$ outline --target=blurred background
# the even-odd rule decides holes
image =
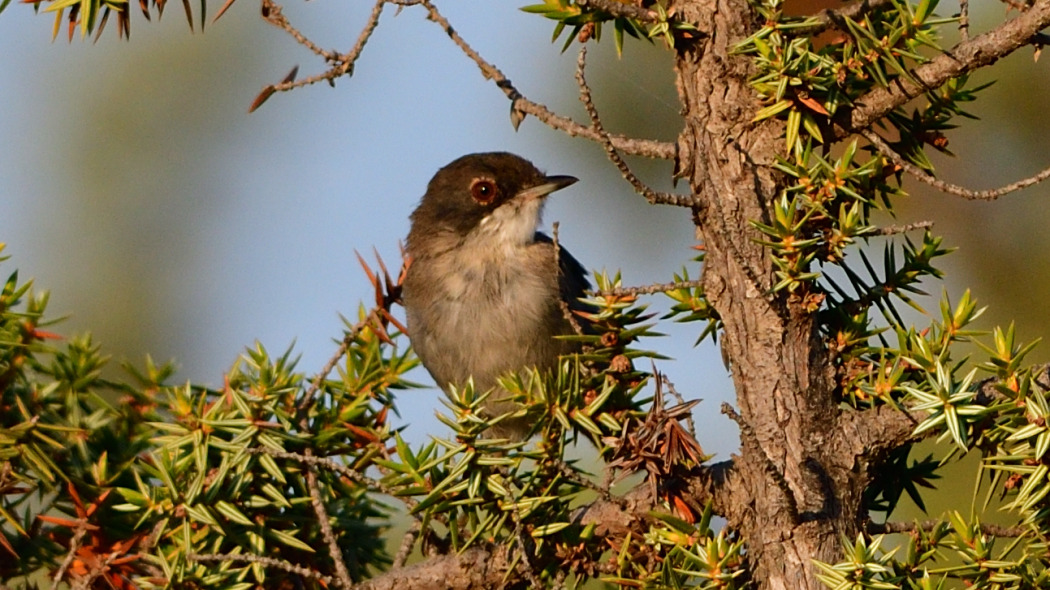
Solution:
[[[355,249],[371,260],[373,247],[393,267],[412,211],[434,171],[463,153],[502,149],[524,155],[549,173],[577,175],[582,181],[551,199],[545,220],[561,222],[561,242],[590,268],[622,270],[626,285],[669,281],[692,258],[693,230],[685,210],[649,206],[628,187],[597,145],[553,132],[530,117],[514,132],[506,99],[419,9],[388,10],[351,78],[276,95],[251,116],[246,109],[260,90],[300,64],[300,78],[317,73],[325,66],[288,36],[259,19],[257,3],[241,0],[218,22],[191,34],[178,3],[157,23],[133,14],[131,42],[118,41],[113,22],[99,40],[50,41],[53,17],[14,2],[0,18],[0,239],[11,259],[0,268],[3,278],[15,269],[51,294],[51,315],[70,315],[56,330],[64,334],[91,331],[113,357],[140,364],[146,353],[179,365],[177,379],[217,385],[237,354],[257,340],[275,354],[294,344],[303,371],[316,372],[331,354],[341,333],[340,314],[354,317],[359,301],[371,301],[370,285],[354,258]],[[949,280],[932,286],[925,306],[934,312],[943,287],[955,301],[967,286],[990,309],[979,321],[984,329],[1016,320],[1023,341],[1050,332],[1048,259],[1050,184],[1034,187],[992,203],[975,203],[933,192],[913,181],[898,223],[929,219],[957,252],[942,264]],[[1050,164],[1050,66],[1025,49],[995,67],[996,82],[970,111],[982,119],[949,136],[956,158],[934,156],[942,178],[973,188],[992,188],[1035,173]],[[549,42],[553,23],[517,10],[529,0],[445,1],[437,5],[465,39],[506,74],[525,96],[584,121],[573,78],[575,54]],[[680,130],[670,53],[661,46],[629,41],[619,59],[610,38],[592,49],[588,76],[607,129],[671,142]],[[700,325],[683,325],[647,345],[675,359],[658,365],[687,397],[705,400],[696,410],[699,439],[707,451],[726,459],[737,446],[736,428],[717,412],[720,401],[732,401],[731,386],[715,346],[692,347]],[[373,3],[289,1],[283,10],[293,24],[322,47],[345,51],[352,45]],[[446,430],[434,417],[440,393],[433,389],[406,392],[398,405],[411,442]],[[670,190],[671,163],[631,160],[636,172],[659,190]],[[1002,4],[974,5],[974,35],[1004,18]],[[666,297],[656,296],[651,306],[664,311]],[[939,13],[952,14],[958,7],[942,2]],[[1050,360],[1046,345],[1032,360]],[[421,370],[413,378],[433,385]]]

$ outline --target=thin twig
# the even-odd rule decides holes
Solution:
[[[377,0],[364,27],[362,28],[354,45],[349,52],[340,57],[341,64],[340,68],[343,74],[352,73],[353,67],[378,24],[386,0]]]
[[[559,305],[564,318],[570,325],[576,335],[580,336],[584,335],[583,329],[569,305],[569,302],[563,298],[559,298]],[[561,250],[559,242],[559,222],[552,223],[552,239],[554,248],[555,260],[555,268],[561,272],[560,254]]]
[[[95,580],[104,573],[108,569],[112,562],[120,556],[120,552],[115,551],[110,553],[100,562],[93,567],[89,574],[78,579],[75,584],[71,584],[71,590],[86,590],[92,587]]]
[[[351,590],[353,584],[346,564],[330,523],[327,511],[322,500],[316,472],[313,467],[308,467],[305,474],[312,507],[315,513],[322,535],[328,547],[329,554],[335,566],[338,581],[340,586],[345,590]],[[312,449],[306,449],[307,456],[312,456]]]
[[[917,166],[907,161],[901,156],[875,132],[870,130],[864,130],[859,133],[875,146],[881,154],[922,182],[934,187],[944,192],[972,200],[994,200],[1005,195],[1038,183],[1050,178],[1050,167],[1035,175],[996,189],[977,191],[942,181],[932,176]]]
[[[527,99],[496,66],[487,61],[466,42],[429,0],[422,0],[418,2],[428,10],[429,18],[443,29],[457,47],[479,67],[484,77],[493,81],[512,102],[512,111],[523,116],[527,114],[532,115],[551,128],[562,131],[571,136],[579,136],[595,141],[600,139],[598,132],[592,128],[583,126],[569,118],[555,114],[545,106]],[[660,159],[675,159],[676,147],[673,143],[639,139],[622,136],[612,136],[608,138],[617,149],[629,154]]]
[[[199,562],[232,562],[257,563],[267,567],[278,569],[294,574],[314,579],[328,585],[332,583],[333,578],[312,569],[289,562],[285,560],[253,554],[236,554],[232,553],[220,554],[202,554],[190,553],[187,557],[190,561]]]
[[[928,229],[934,226],[932,221],[921,221],[904,225],[890,225],[879,228],[872,234],[883,236],[901,234],[920,229]]]
[[[595,141],[599,140],[597,132],[592,128],[584,126],[567,117],[556,114],[544,105],[530,100],[520,93],[501,71],[469,46],[429,0],[377,0],[370,16],[360,33],[356,45],[346,54],[342,55],[320,48],[289,23],[282,13],[280,5],[271,0],[263,0],[263,19],[285,31],[299,43],[335,66],[321,73],[296,80],[290,79],[268,86],[257,96],[250,109],[254,111],[273,94],[324,82],[334,83],[335,79],[344,75],[352,75],[354,64],[361,54],[365,44],[377,26],[383,4],[393,4],[399,7],[422,5],[427,9],[429,19],[438,24],[458,47],[481,69],[483,76],[493,81],[511,101],[516,125],[527,115],[532,115],[545,124],[570,136],[579,136]],[[614,145],[625,153],[652,158],[674,160],[677,149],[674,143],[616,135],[608,138]]]
[[[905,522],[867,523],[866,530],[870,534],[910,533],[920,530],[928,532],[933,530],[940,526],[949,526],[942,521],[932,520],[911,523]],[[979,528],[983,534],[996,537],[1020,537],[1026,535],[1031,529],[1024,527],[1009,527],[1000,525],[981,523]]]
[[[344,356],[362,329],[375,319],[376,312],[374,308],[368,314],[364,320],[353,326],[345,333],[340,345],[322,368],[321,372],[317,374],[311,384],[298,404],[298,412],[303,413],[307,412],[312,405],[315,397],[325,380]]]
[[[365,475],[353,469],[328,458],[273,449],[268,447],[249,447],[244,450],[250,454],[264,454],[276,458],[293,460],[307,465],[321,467],[336,472],[357,483],[384,494],[396,497],[396,491],[379,481]],[[407,497],[399,497],[410,508],[416,504],[415,500]]]
[[[579,88],[579,97],[589,115],[593,128],[598,135],[598,139],[610,160],[620,171],[625,180],[640,194],[652,204],[668,204],[685,207],[692,207],[695,203],[693,197],[655,191],[639,180],[620,156],[603,126],[592,99],[591,92],[584,75],[586,60],[586,47],[581,47],[577,62],[576,78]]]
[[[82,518],[78,520],[78,524],[70,543],[69,550],[60,566],[53,576],[53,581],[51,586],[51,590],[57,590],[66,572],[76,557],[88,528],[87,520]]]
[[[676,400],[680,404],[684,405],[686,402],[683,397],[676,389],[673,383],[668,379],[666,375],[655,370],[655,365],[653,372],[659,382],[660,382],[666,387],[668,391]],[[686,415],[686,425],[689,433],[695,440],[696,436],[695,426],[692,413],[691,412]]]
[[[406,532],[402,540],[397,553],[391,565],[391,569],[396,569],[404,566],[419,536],[421,529],[421,521],[417,519],[414,521]]]
[[[335,566],[337,582],[345,590],[350,590],[353,584],[340,548],[329,521],[329,517],[322,498],[315,468],[308,462],[314,457],[312,448],[305,448],[303,455],[306,463],[305,477],[311,504],[330,556]],[[361,327],[373,317],[374,313],[370,313],[367,318],[347,332],[336,351],[316,377],[298,405],[299,426],[303,432],[309,432],[309,411],[313,404],[314,399],[322,384],[338,362],[346,353]]]
[[[685,288],[694,288],[703,287],[703,280],[699,279],[683,281],[665,283],[661,283],[632,287],[625,287],[596,292],[599,296],[614,297],[641,295],[646,295],[658,293],[662,293]]]
[[[609,488],[609,483],[605,482],[600,485],[585,477],[575,470],[561,459],[556,459],[556,464],[560,475],[569,481],[594,492],[598,494],[604,501],[618,505],[620,508],[626,510],[628,506],[625,499],[612,494]]]
[[[272,0],[262,0],[262,17],[264,21],[276,27],[281,29],[294,38],[296,42],[327,61],[336,61],[338,58],[338,54],[332,51],[322,49],[311,41],[297,29],[291,25],[287,18],[283,15],[282,6]]]
[[[959,0],[960,11],[959,14],[959,23],[958,27],[960,34],[961,40],[965,41],[969,41],[969,4],[968,0]]]
[[[291,25],[281,12],[281,7],[272,0],[263,0],[263,16],[265,20],[290,34],[297,42],[323,58],[327,62],[337,64],[322,73],[297,80],[294,79],[294,74],[297,70],[282,82],[265,87],[253,102],[250,112],[256,109],[276,92],[282,92],[326,81],[333,85],[336,79],[345,75],[352,76],[355,63],[360,56],[365,45],[377,26],[383,7],[390,0],[377,0],[367,21],[359,34],[357,41],[348,53],[343,54],[321,49]]]

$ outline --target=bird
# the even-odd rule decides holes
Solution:
[[[410,229],[405,248],[409,262],[402,290],[409,338],[416,355],[443,391],[464,387],[471,378],[476,392],[492,391],[483,404],[488,419],[512,411],[516,406],[497,382],[500,377],[523,369],[556,370],[560,356],[580,351],[580,342],[555,338],[573,334],[585,319],[570,321],[570,311],[588,309],[580,300],[590,287],[586,270],[571,254],[538,229],[547,196],[578,181],[574,176],[544,174],[525,158],[506,152],[471,153],[453,161],[435,173],[416,209],[410,214]],[[500,420],[484,433],[489,438],[526,439],[533,424],[526,418]]]

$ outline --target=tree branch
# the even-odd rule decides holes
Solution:
[[[398,499],[404,503],[410,508],[414,507],[417,503],[413,498],[397,496],[396,490],[392,489],[377,480],[328,458],[277,450],[267,447],[250,447],[244,450],[250,454],[259,455],[263,454],[278,458],[296,461],[308,466],[321,467],[340,474],[348,479],[365,486],[371,489]]]
[[[597,291],[597,295],[618,297],[628,295],[646,295],[671,291],[686,288],[696,288],[704,286],[702,279],[690,280],[666,283],[662,283],[631,287],[624,287],[601,291]]]
[[[89,524],[86,519],[80,518],[78,522],[75,532],[70,542],[68,551],[61,564],[52,577],[52,581],[51,590],[57,590],[65,575],[80,549]]]
[[[651,204],[668,204],[685,207],[691,207],[696,203],[692,196],[658,192],[641,182],[618,153],[602,123],[592,100],[590,89],[584,76],[586,61],[586,47],[581,47],[577,62],[576,79],[580,90],[579,95],[592,124],[592,129],[597,133],[599,142],[609,158],[619,170],[626,181]]]
[[[875,230],[874,235],[886,236],[906,233],[918,229],[929,229],[933,227],[933,221],[920,221],[903,225],[891,225],[880,227]]]
[[[959,12],[959,25],[958,27],[962,41],[968,41],[970,37],[969,32],[970,19],[969,18],[969,4],[968,0],[959,0],[960,11]]]
[[[511,567],[513,557],[511,551],[505,546],[488,546],[472,548],[457,554],[451,554],[432,558],[405,568],[389,570],[355,586],[353,590],[393,590],[438,589],[461,590],[503,587],[507,570]]]
[[[327,546],[329,555],[335,566],[339,586],[345,590],[350,590],[353,586],[341,549],[335,536],[321,495],[315,468],[309,465],[305,470],[306,481],[312,507],[314,511],[324,540]],[[306,449],[307,456],[312,456],[312,449]]]
[[[853,457],[868,459],[875,459],[904,444],[913,438],[912,433],[923,417],[887,404],[870,409],[841,413],[833,430],[832,441],[847,441],[846,450]]]
[[[300,566],[285,560],[252,554],[237,554],[233,553],[219,554],[201,554],[191,553],[186,556],[188,560],[201,563],[214,562],[225,562],[258,563],[266,567],[278,569],[301,576],[317,580],[328,586],[333,582],[333,578],[306,567]]]
[[[940,526],[949,526],[942,521],[934,520],[927,520],[912,523],[902,522],[892,522],[880,523],[868,522],[865,530],[870,534],[912,533],[919,530],[929,532]],[[981,523],[979,527],[982,534],[995,537],[1022,537],[1031,529],[1024,527],[1009,527],[992,524]]]
[[[294,80],[299,67],[294,68],[290,74],[280,83],[266,86],[254,100],[249,108],[249,113],[255,111],[271,96],[277,92],[282,92],[324,81],[334,85],[335,79],[345,75],[352,75],[354,66],[363,51],[365,45],[376,28],[384,6],[389,0],[377,0],[366,23],[361,30],[354,46],[345,55],[322,49],[291,25],[282,12],[282,7],[273,0],[262,0],[262,14],[265,21],[283,30],[293,37],[295,41],[329,62],[335,65],[324,72],[299,80]]]
[[[884,156],[910,174],[918,180],[944,192],[972,200],[995,200],[1005,195],[1038,183],[1050,178],[1050,167],[1037,174],[996,189],[976,191],[937,179],[917,166],[907,161],[876,133],[869,129],[861,130],[860,134],[866,139]]]
[[[566,117],[555,114],[545,106],[527,99],[496,66],[487,61],[464,40],[429,0],[422,0],[418,3],[428,10],[429,18],[443,29],[457,47],[480,68],[483,76],[493,81],[511,101],[515,128],[526,114],[532,115],[545,124],[570,136],[579,136],[595,141],[600,141],[601,137],[598,131],[592,127],[586,127]],[[676,155],[676,147],[673,143],[639,139],[618,135],[609,137],[609,141],[618,149],[629,154],[659,159],[674,159]]]
[[[926,91],[936,89],[949,80],[994,62],[1021,47],[1036,41],[1036,35],[1050,24],[1050,0],[1037,0],[1027,11],[989,32],[958,44],[950,50],[915,69],[910,77],[896,79],[891,86],[874,89],[855,101],[858,106],[837,119],[832,138],[838,140],[870,127],[891,111]]]

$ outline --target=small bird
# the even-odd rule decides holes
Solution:
[[[547,195],[578,181],[574,176],[545,176],[530,162],[512,153],[471,153],[452,162],[437,172],[413,214],[406,248],[410,263],[402,288],[411,344],[422,362],[441,388],[462,387],[471,377],[478,393],[498,387],[497,378],[524,368],[556,369],[559,355],[579,351],[579,343],[554,338],[575,333],[566,311],[586,308],[578,300],[590,286],[581,263],[537,229]],[[486,432],[487,436],[520,440],[528,435],[530,424],[524,419],[502,421]],[[496,389],[484,403],[490,418],[514,408],[505,390]]]

